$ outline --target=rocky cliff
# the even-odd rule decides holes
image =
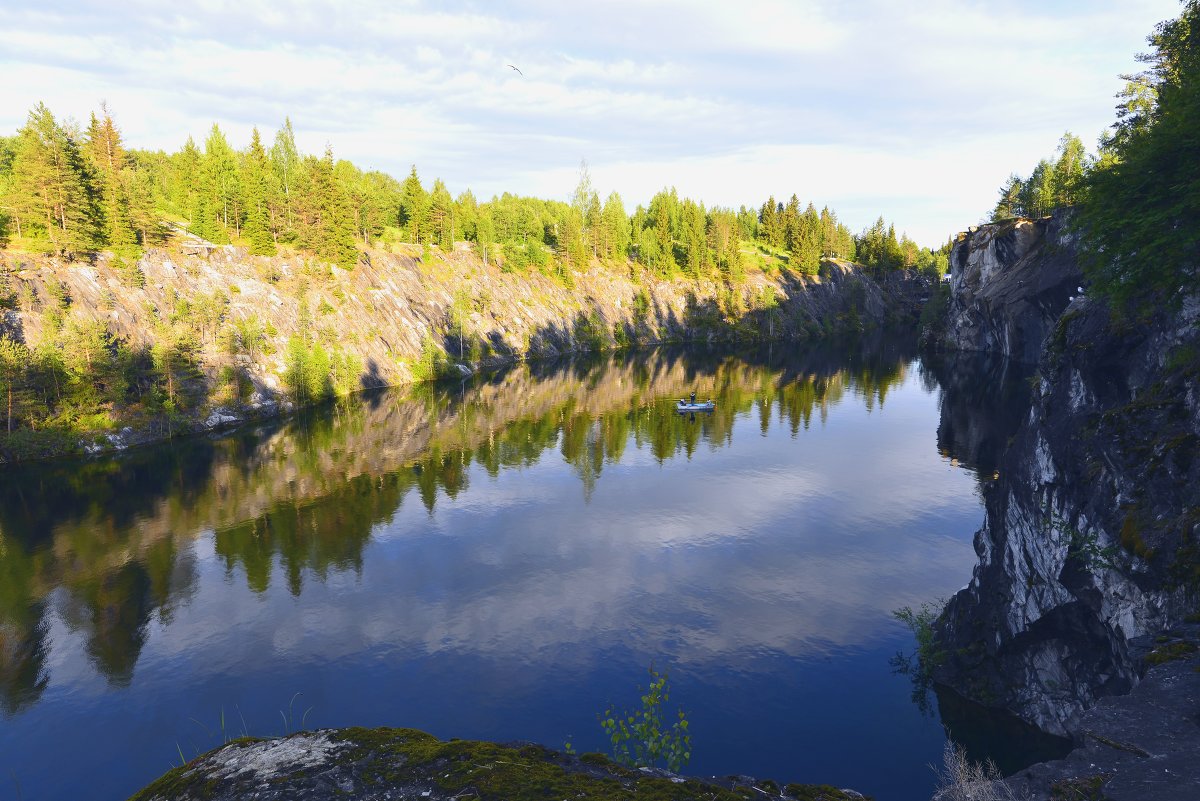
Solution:
[[[1066,230],[1066,214],[1062,212],[1039,220],[1020,219],[976,227],[959,236],[950,253],[950,299],[944,334],[937,344],[952,350],[990,352],[1027,363],[1037,363],[1044,340],[1073,296],[1079,295],[1084,281],[1077,262],[1074,237]]]
[[[1102,697],[1127,691],[1138,682],[1138,664],[1127,645],[1131,638],[1162,630],[1195,609],[1200,585],[1200,350],[1200,297],[1187,297],[1178,309],[1158,309],[1135,320],[1116,314],[1100,300],[1068,294],[1078,284],[1069,241],[1057,218],[984,226],[963,238],[954,251],[953,307],[945,344],[1027,358],[1032,351],[1039,353],[1031,408],[1000,459],[995,481],[985,486],[986,519],[975,540],[980,561],[969,585],[952,599],[937,626],[938,681],[971,700],[1010,711],[1050,733],[1077,734],[1079,715]]]
[[[928,287],[913,273],[896,273],[878,281],[857,265],[835,260],[823,262],[819,277],[786,271],[754,272],[735,286],[715,279],[660,279],[633,265],[593,265],[567,285],[561,279],[536,271],[510,273],[483,262],[464,244],[450,253],[409,248],[370,252],[349,272],[301,257],[253,257],[231,246],[191,254],[175,250],[150,250],[134,265],[103,253],[90,262],[68,262],[16,253],[0,254],[1,332],[31,346],[65,347],[71,323],[101,322],[116,343],[146,354],[184,330],[196,347],[187,411],[192,429],[209,428],[275,412],[289,402],[285,377],[293,338],[320,345],[336,364],[355,365],[345,388],[401,384],[430,377],[430,366],[465,373],[499,364],[569,352],[672,341],[729,341],[819,337],[837,330],[856,329],[914,316]],[[117,447],[166,434],[149,421],[115,414],[117,434],[100,431],[86,443],[90,449]]]

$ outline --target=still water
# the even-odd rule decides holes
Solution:
[[[1023,382],[996,365],[923,363],[901,337],[748,351],[656,350],[572,362],[523,365],[475,382],[376,394],[292,421],[166,445],[112,459],[32,466],[0,473],[0,798],[116,800],[228,736],[345,725],[417,727],[442,737],[526,740],[603,751],[597,716],[609,703],[632,707],[651,664],[670,673],[672,697],[692,722],[692,774],[742,774],[853,787],[883,800],[928,798],[946,733],[934,698],[915,704],[913,683],[890,664],[913,640],[891,611],[947,597],[968,581],[975,559],[970,539],[983,518],[978,485],[1024,409]],[[717,401],[716,413],[688,418],[673,412],[672,401],[692,390]]]

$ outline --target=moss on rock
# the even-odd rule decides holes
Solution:
[[[398,728],[352,728],[301,733],[273,740],[245,740],[231,743],[170,771],[130,799],[134,801],[229,801],[250,796],[265,801],[305,801],[330,798],[359,799],[421,798],[425,801],[465,800],[490,801],[538,801],[563,798],[614,801],[634,798],[647,801],[778,799],[782,801],[863,801],[860,794],[827,786],[788,784],[781,792],[777,783],[741,777],[706,780],[678,776],[659,769],[633,769],[618,765],[599,754],[567,755],[530,743],[507,744],[462,740],[443,741],[419,730]]]

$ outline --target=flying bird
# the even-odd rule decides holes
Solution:
[[[516,71],[523,76],[523,72],[518,68],[512,64],[508,64],[507,66]]]

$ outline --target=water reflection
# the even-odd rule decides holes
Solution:
[[[905,338],[885,336],[797,351],[778,347],[747,351],[662,350],[556,363],[529,364],[465,384],[380,393],[288,422],[150,449],[117,459],[35,466],[4,473],[0,485],[0,703],[10,722],[0,741],[35,763],[50,758],[43,729],[58,728],[82,692],[113,732],[133,725],[123,703],[160,708],[171,724],[197,714],[188,693],[205,685],[212,708],[254,688],[323,686],[327,694],[322,725],[361,723],[446,726],[445,735],[555,740],[567,715],[590,721],[615,686],[637,678],[650,658],[676,664],[706,702],[692,704],[712,728],[697,756],[712,766],[795,778],[838,761],[814,744],[805,758],[751,735],[798,725],[797,719],[857,721],[883,738],[910,737],[909,747],[936,749],[941,735],[898,714],[885,726],[876,707],[830,708],[857,674],[865,698],[881,692],[900,631],[889,612],[951,592],[965,581],[974,560],[968,537],[981,516],[972,481],[933,448],[936,385],[956,387],[955,365],[917,365]],[[988,432],[969,407],[981,404],[980,421],[996,416],[995,395],[971,393],[968,382],[943,394],[939,446],[984,471]],[[159,772],[174,752],[170,733],[147,745],[159,761],[114,774],[113,785],[125,793]],[[674,412],[674,399],[694,390],[717,401],[716,411],[690,419]],[[877,781],[920,787],[928,756]],[[872,789],[856,760],[843,766],[847,775],[808,776]],[[770,687],[772,699],[728,706]],[[871,703],[907,701],[904,687]],[[830,681],[827,698],[805,694]],[[920,737],[888,726],[918,726]],[[512,698],[522,709],[499,715]]]

